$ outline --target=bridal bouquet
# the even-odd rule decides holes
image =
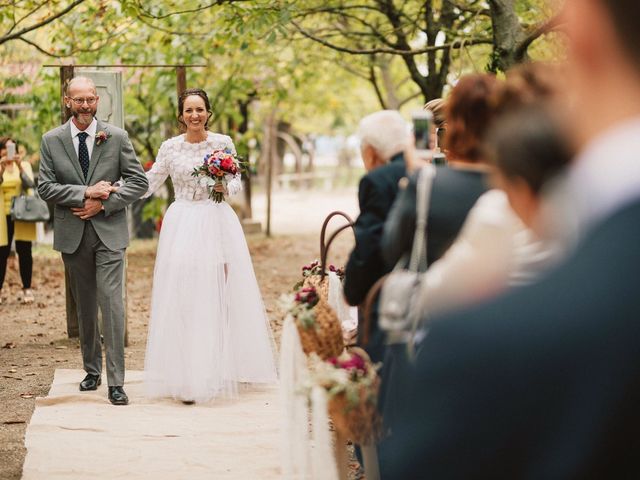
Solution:
[[[217,149],[210,153],[206,154],[201,165],[195,168],[191,175],[195,177],[205,177],[214,180],[214,186],[223,184],[226,190],[228,176],[234,176],[243,170],[243,164],[235,154],[229,148],[224,149]],[[224,200],[224,193],[215,190],[213,187],[208,197],[218,204]]]

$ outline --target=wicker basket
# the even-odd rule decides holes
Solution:
[[[329,400],[328,409],[336,431],[353,442],[360,445],[374,444],[379,437],[381,432],[382,422],[376,406],[376,402],[370,401],[369,396],[374,394],[377,398],[380,383],[379,378],[374,387],[374,392],[369,392],[363,387],[360,391],[360,400],[357,406],[352,406],[348,404],[345,393],[341,393],[334,396]]]
[[[344,347],[341,325],[334,310],[328,304],[325,297],[320,293],[318,303],[313,307],[315,314],[315,325],[308,328],[303,327],[299,322],[296,322],[303,351],[308,355],[314,351],[323,360],[337,356],[341,353]]]
[[[319,294],[323,300],[328,301],[328,277],[320,275],[310,275],[305,277],[303,281],[303,287],[315,287]]]

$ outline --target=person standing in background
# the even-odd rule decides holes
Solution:
[[[0,304],[3,303],[2,289],[6,275],[7,263],[10,254],[12,242],[15,238],[15,246],[18,257],[20,274],[23,288],[21,299],[22,303],[27,304],[31,303],[35,300],[31,287],[33,267],[32,252],[32,243],[36,238],[36,223],[14,221],[9,214],[13,198],[20,195],[22,191],[35,187],[31,165],[28,161],[23,160],[22,156],[17,150],[17,143],[9,137],[0,138]]]
[[[398,111],[383,110],[364,117],[360,122],[359,131],[362,156],[367,173],[360,181],[358,194],[360,213],[355,223],[355,246],[351,253],[345,268],[344,291],[345,298],[350,305],[356,306],[363,303],[369,290],[377,280],[390,271],[384,264],[381,245],[384,223],[398,193],[400,179],[407,175],[404,153],[411,145],[411,138],[407,124]],[[384,339],[377,327],[377,303],[372,310],[372,330],[366,350],[373,361],[381,361],[384,349]],[[361,343],[363,330],[362,322],[359,318],[358,336]]]

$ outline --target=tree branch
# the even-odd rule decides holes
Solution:
[[[150,12],[143,7],[140,1],[137,2],[138,7],[143,16],[154,19],[158,20],[167,18],[172,16],[179,15],[187,13],[197,13],[208,9],[212,7],[221,5],[225,4],[245,2],[250,0],[217,0],[210,3],[202,6],[191,9],[187,9],[178,11],[171,12],[163,15],[155,15]]]
[[[368,79],[373,86],[377,97],[380,103],[382,109],[388,109],[383,95],[379,85],[375,74],[375,70],[373,66],[373,59],[372,63],[369,67],[369,77]]]
[[[87,0],[74,0],[71,4],[64,9],[57,13],[17,32],[0,37],[0,45],[1,45],[9,41],[17,39],[21,37],[25,34],[42,27],[50,23],[63,16],[72,10],[79,5],[85,2]]]
[[[491,13],[489,9],[481,8],[476,8],[460,5],[459,3],[452,0],[444,0],[448,3],[462,12],[466,12],[471,13],[475,15],[482,15],[490,17]]]
[[[545,34],[558,30],[562,25],[560,14],[555,16],[536,26],[530,30],[525,38],[518,47],[516,52],[518,56],[523,55],[534,41]]]
[[[474,38],[462,41],[458,40],[448,44],[429,46],[414,50],[410,49],[397,49],[383,48],[361,49],[354,49],[337,45],[320,38],[305,30],[296,22],[291,21],[295,28],[305,37],[327,47],[340,52],[356,55],[389,54],[407,56],[413,56],[440,50],[453,49],[458,49],[464,46],[483,44],[492,44],[491,38]]]

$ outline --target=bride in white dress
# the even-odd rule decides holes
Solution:
[[[189,89],[179,99],[179,120],[186,128],[186,133],[163,142],[154,165],[147,175],[150,184],[147,197],[159,188],[169,175],[172,180],[176,198],[164,216],[158,245],[153,283],[151,313],[145,362],[145,386],[149,397],[172,397],[189,403],[207,401],[219,396],[234,396],[239,382],[272,383],[277,379],[272,336],[241,225],[234,211],[226,202],[216,203],[209,199],[206,180],[191,177],[192,170],[203,162],[204,155],[216,149],[229,148],[235,153],[235,148],[230,137],[207,132],[206,126],[210,113],[209,101],[203,89]],[[228,181],[226,194],[234,195],[242,189],[239,174]]]

